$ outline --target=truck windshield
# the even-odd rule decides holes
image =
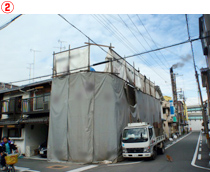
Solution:
[[[130,129],[125,129],[123,133],[123,137],[122,142],[127,143],[140,142],[144,142],[148,141],[148,139],[147,128],[132,128]]]

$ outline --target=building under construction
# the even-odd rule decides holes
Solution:
[[[150,81],[113,50],[110,47],[106,58],[106,66],[103,72],[91,72],[89,62],[89,47],[85,47],[69,50],[55,54],[54,59],[53,77],[51,95],[48,147],[48,160],[55,161],[63,161],[84,162],[88,163],[97,162],[105,160],[116,162],[121,155],[121,140],[123,128],[130,122],[147,121],[154,126],[157,137],[162,131],[162,111],[161,104],[162,94],[159,87]]]

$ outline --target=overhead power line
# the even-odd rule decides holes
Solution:
[[[139,20],[146,31],[149,36],[151,40],[158,49],[158,47],[156,43],[152,37],[147,29],[140,18],[138,14],[136,14]],[[163,57],[170,68],[170,65],[165,57],[160,50],[159,52]]]
[[[135,27],[136,28],[138,32],[142,37],[149,47],[151,50],[152,48],[144,37],[143,35],[137,27],[129,15],[127,13],[127,15],[129,19]],[[160,59],[156,53],[155,51],[154,53],[159,60],[159,62],[160,62],[167,68],[168,68],[164,62]],[[136,35],[135,37],[138,41],[144,48],[146,50],[147,50],[137,38]],[[164,69],[161,65],[161,63],[159,66],[164,70],[167,72],[165,73],[169,73],[169,72]],[[156,61],[155,57],[154,59],[153,56],[150,55],[157,63],[158,65],[158,61]],[[128,25],[125,26],[130,27]],[[132,32],[130,29],[129,30]]]
[[[0,27],[0,31],[1,30],[5,28],[17,19],[23,15],[21,14],[15,17],[10,21]]]
[[[120,38],[121,41],[120,42],[127,45],[126,47],[128,47],[131,51],[135,53],[135,52],[138,53],[138,51],[135,47],[123,34],[123,33],[120,32],[117,27],[115,27],[113,23],[112,23],[104,16],[102,16],[106,19],[104,19],[101,17],[107,24],[105,24],[106,29],[108,25],[109,26],[111,26],[107,28],[110,30],[111,30],[111,32],[115,35]],[[164,79],[161,75],[160,76],[156,70],[150,67],[149,66],[152,66],[152,62],[151,64],[150,61],[146,59],[142,56],[140,57],[142,58],[138,57],[138,58],[146,64],[149,65],[145,67],[150,68],[148,69],[153,70],[155,74],[165,81],[166,83],[166,79]],[[116,31],[112,31],[112,27],[114,30]]]
[[[208,36],[201,38],[197,38],[189,40],[188,40],[178,43],[163,47],[151,50],[136,54],[130,55],[123,58],[127,58],[134,57],[136,56],[146,54],[152,52],[161,50],[173,47],[184,44],[191,42],[197,41],[201,39],[205,39],[210,37],[210,36]]]
[[[60,14],[57,14],[62,18],[69,24],[81,33],[87,38],[95,44],[98,45],[95,41],[94,41],[88,36],[75,26],[71,23],[64,17]],[[101,50],[105,52],[114,58],[114,57],[101,47],[99,46],[98,46]],[[159,77],[165,81],[165,79],[160,75],[156,73]],[[108,61],[103,61],[105,62],[101,62],[98,64],[104,63],[108,63]],[[114,61],[118,61],[120,59],[114,59],[116,60],[112,60]],[[135,70],[137,71],[136,68]]]
[[[9,82],[11,83],[15,83],[27,81],[35,79],[38,79],[46,77],[52,76],[52,74],[47,74],[49,75],[45,75],[29,79],[19,80],[20,81]],[[90,67],[92,67],[103,64],[109,63],[111,61],[101,61],[101,62],[90,65]],[[198,38],[195,39],[190,41],[196,41],[202,39],[204,39],[210,37],[210,36],[206,36],[208,37]],[[89,66],[85,66],[83,67],[82,67],[70,70],[71,71],[82,69],[86,68]],[[171,48],[171,46],[175,46],[178,44],[173,44],[175,45],[170,45]],[[125,58],[130,58],[128,56]],[[62,73],[58,73],[58,74],[62,74],[63,72]],[[146,53],[148,52],[143,52]],[[115,61],[117,60],[112,60]],[[163,48],[164,50],[164,47]]]

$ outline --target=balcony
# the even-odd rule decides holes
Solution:
[[[9,114],[7,115],[14,114],[34,114],[41,113],[39,114],[45,113],[49,113],[50,103],[50,94],[46,94],[44,95],[38,96],[25,99],[21,99],[20,97],[16,98],[11,98],[6,100],[2,100],[0,103],[1,114]]]
[[[48,94],[49,95],[45,95],[34,97],[29,98],[25,99],[22,99],[22,113],[25,114],[30,114],[43,113],[47,113],[49,112],[50,104],[50,95]]]
[[[20,114],[21,112],[21,99],[17,98],[10,98],[12,99],[2,100],[0,103],[1,109],[1,113],[4,114],[16,114],[14,113]]]

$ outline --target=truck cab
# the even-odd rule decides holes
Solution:
[[[149,158],[155,159],[157,154],[157,149],[161,149],[164,147],[163,142],[165,140],[165,136],[161,141],[159,137],[157,141],[157,138],[155,134],[153,126],[150,125],[144,122],[142,123],[129,123],[127,127],[124,128],[122,136],[122,141],[123,157],[126,158]]]

